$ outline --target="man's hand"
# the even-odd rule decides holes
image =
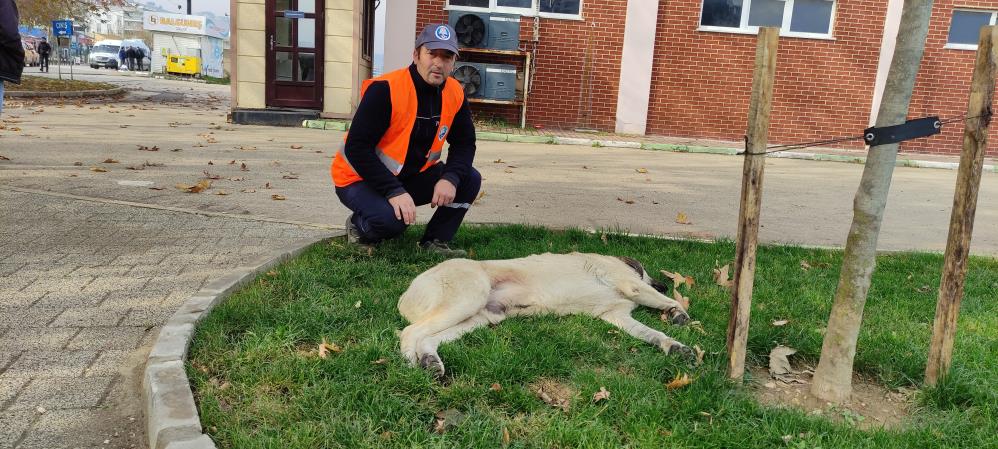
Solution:
[[[402,194],[388,199],[394,210],[396,218],[403,221],[407,225],[411,225],[415,223],[416,209],[413,198],[407,192]]]
[[[456,194],[456,187],[449,180],[441,179],[436,183],[431,203],[431,208],[434,208],[438,206],[444,206],[453,202]]]

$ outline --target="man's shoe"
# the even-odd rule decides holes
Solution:
[[[424,241],[417,243],[418,247],[426,251],[433,252],[449,258],[458,258],[467,256],[467,252],[463,250],[449,247],[448,243],[435,239],[428,241]]]
[[[347,242],[349,243],[366,247],[373,247],[375,243],[361,235],[358,229],[352,220],[354,214],[351,214],[346,221],[345,226],[347,237]]]

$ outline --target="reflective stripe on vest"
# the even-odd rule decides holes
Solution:
[[[411,133],[415,123],[418,103],[414,82],[408,68],[403,68],[364,82],[361,91],[361,98],[373,81],[387,81],[389,85],[392,110],[389,127],[376,146],[375,153],[381,162],[396,176],[402,171],[406,158]],[[443,146],[457,112],[464,102],[464,91],[456,80],[447,77],[442,92],[440,123],[428,153],[426,163],[420,168],[420,172],[424,171],[440,161]],[[330,173],[336,187],[343,187],[363,179],[347,159],[341,144],[341,150],[337,152],[330,167]],[[349,131],[344,138],[345,144]]]

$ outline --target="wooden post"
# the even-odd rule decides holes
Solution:
[[[963,147],[959,168],[943,269],[925,376],[926,385],[935,385],[947,375],[950,367],[958,314],[963,293],[971,238],[991,115],[991,107],[994,94],[996,61],[994,44],[998,39],[998,26],[982,27],[972,81],[967,117],[963,137]]]
[[[734,280],[731,299],[731,309],[727,335],[727,348],[729,356],[728,375],[733,379],[741,380],[744,372],[752,291],[753,287],[763,178],[775,74],[779,28],[766,27],[759,29],[748,124],[736,245]]]

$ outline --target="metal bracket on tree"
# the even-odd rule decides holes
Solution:
[[[939,117],[933,116],[924,118],[909,120],[903,124],[899,125],[878,128],[874,127],[867,128],[864,132],[864,140],[867,145],[874,146],[890,144],[929,136],[937,134],[941,132],[942,124]]]

